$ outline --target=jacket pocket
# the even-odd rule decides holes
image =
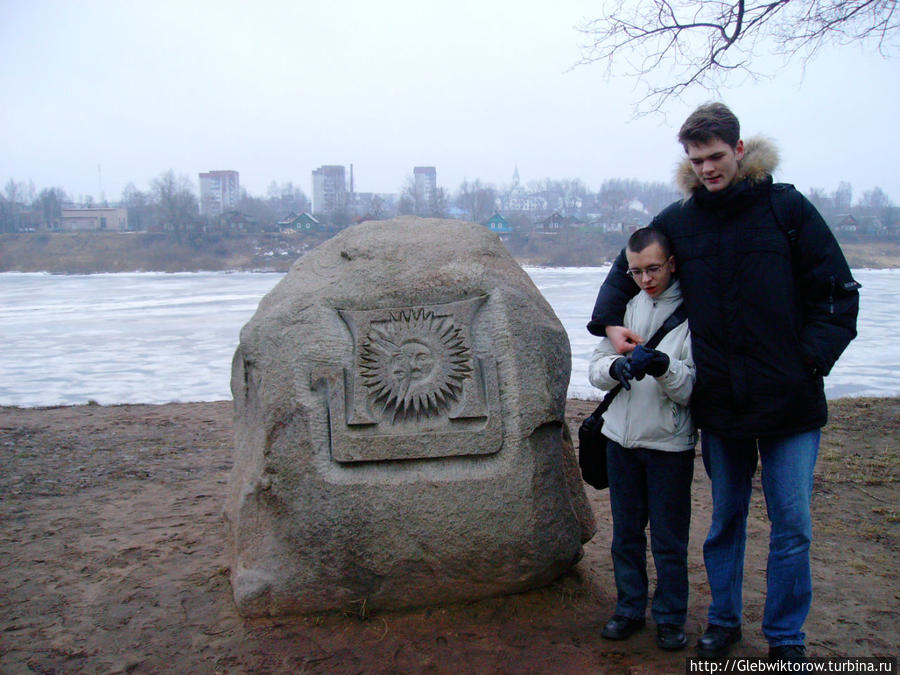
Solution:
[[[673,402],[671,407],[672,413],[673,433],[676,437],[683,435],[688,436],[695,435],[695,430],[689,406],[682,406]]]

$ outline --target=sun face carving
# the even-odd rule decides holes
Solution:
[[[470,350],[460,329],[453,324],[450,317],[435,316],[433,311],[422,309],[391,311],[390,319],[372,323],[360,353],[360,371],[363,383],[370,393],[375,406],[393,422],[440,414],[460,397],[462,382],[472,374]]]

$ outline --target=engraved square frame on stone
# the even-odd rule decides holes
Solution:
[[[489,297],[484,295],[445,303],[374,309],[335,309],[353,336],[352,368],[322,368],[312,374],[313,389],[325,391],[329,420],[331,457],[335,462],[346,463],[492,455],[499,451],[504,441],[496,361],[492,358],[488,335],[478,335],[480,348],[477,354],[472,342],[476,318]]]

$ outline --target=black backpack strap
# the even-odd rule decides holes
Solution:
[[[774,183],[770,192],[770,203],[773,215],[777,224],[787,237],[790,245],[792,260],[796,261],[798,257],[798,227],[801,220],[800,216],[801,200],[798,198],[800,194],[791,183]]]
[[[687,319],[687,311],[683,301],[664,322],[654,334],[647,342],[645,346],[654,350],[668,333]],[[597,419],[608,409],[612,401],[622,388],[622,384],[618,384],[607,393],[591,416]]]

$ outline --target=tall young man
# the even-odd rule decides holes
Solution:
[[[774,146],[762,139],[741,140],[739,121],[725,105],[712,102],[692,112],[678,134],[687,156],[678,171],[677,180],[686,197],[658,213],[650,225],[665,232],[671,240],[691,329],[696,375],[691,408],[701,435],[702,458],[712,484],[713,516],[703,553],[712,596],[707,629],[696,645],[699,655],[712,658],[724,657],[741,637],[743,565],[751,481],[759,459],[771,531],[767,573],[767,593],[762,627],[773,659],[803,659],[805,654],[803,627],[812,598],[809,552],[811,537],[810,500],[821,429],[827,417],[823,378],[855,335],[859,288],[834,237],[814,207],[790,185],[774,184],[771,176],[779,160]],[[600,289],[588,329],[595,335],[606,335],[621,354],[648,338],[622,327],[624,307],[636,290],[628,275],[624,255],[620,255]]]

